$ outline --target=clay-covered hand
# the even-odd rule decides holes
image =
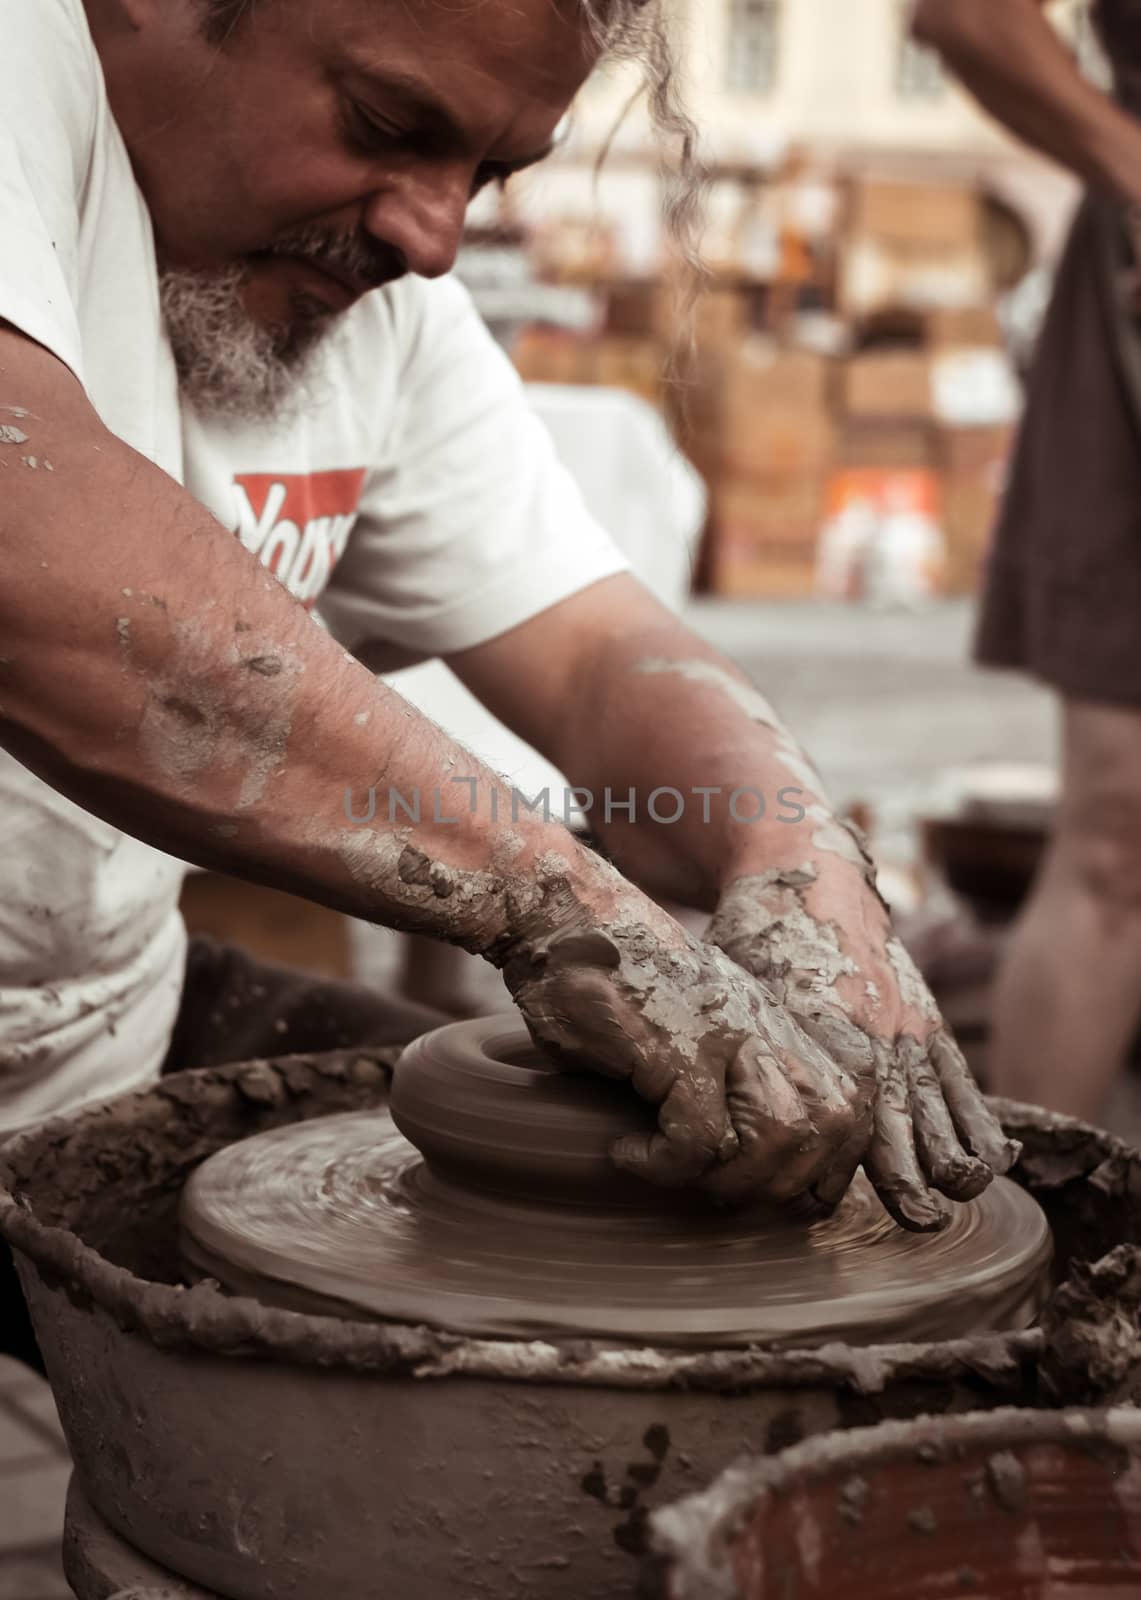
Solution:
[[[825,1205],[837,1204],[861,1163],[889,1212],[903,1227],[934,1232],[947,1225],[950,1215],[933,1190],[960,1201],[974,1197],[1014,1163],[1020,1147],[1008,1139],[990,1111],[918,970],[890,927],[890,914],[867,880],[855,892],[848,877],[839,893],[811,867],[740,877],[725,890],[706,937],[764,985],[793,1014],[805,1032],[867,1088],[874,1106],[874,1127],[866,1151],[854,1140],[813,1193]]]
[[[757,982],[720,952],[696,939],[664,915],[654,927],[640,921],[605,922],[581,912],[519,946],[503,962],[504,976],[536,1042],[573,1062],[630,1082],[636,1092],[659,1108],[657,1132],[620,1139],[611,1153],[619,1166],[662,1185],[697,1184],[730,1203],[756,1198],[785,1201],[806,1193],[831,1173],[839,1153],[866,1146],[871,1127],[870,1103],[861,1083],[824,1053]]]

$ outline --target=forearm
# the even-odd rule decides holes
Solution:
[[[1063,164],[1090,183],[1134,204],[1141,199],[1141,125],[1083,78],[1074,61],[1044,15],[1039,0],[920,0],[915,13],[915,36],[935,48],[984,108],[1023,140]]]
[[[594,655],[587,681],[568,720],[562,751],[566,769],[594,795],[591,824],[620,867],[652,890],[704,908],[713,907],[727,884],[742,876],[808,868],[838,885],[849,883],[854,900],[866,892],[866,869],[853,835],[834,818],[817,771],[771,705],[743,674],[689,631],[673,623],[612,639]]]
[[[171,480],[100,427],[75,384],[63,391],[43,364],[51,359],[7,336],[0,351],[0,401],[21,407],[4,415],[27,439],[1,446],[0,743],[56,787],[118,827],[188,861],[292,889],[358,916],[420,930],[485,952],[539,913],[542,896],[572,890],[602,901],[622,892],[562,828],[512,811],[510,791],[344,652],[245,550]],[[472,808],[453,775],[478,781],[482,804]],[[499,821],[491,818],[492,790],[500,793]]]

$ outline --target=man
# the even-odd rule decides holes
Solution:
[[[646,594],[587,515],[462,291],[445,279],[473,191],[540,159],[605,41],[644,41],[668,98],[659,20],[652,7],[525,0],[465,7],[373,0],[93,0],[0,0],[0,216],[0,513],[3,525],[0,791],[9,828],[0,965],[3,1122],[8,1129],[218,1055],[186,1044],[212,1003],[185,981],[177,857],[304,894],[348,913],[455,942],[499,965],[536,1038],[630,1084],[659,1107],[659,1133],[616,1149],[615,1159],[659,1184],[699,1183],[727,1200],[756,1194],[836,1203],[861,1160],[904,1226],[938,1229],[947,1215],[932,1190],[965,1199],[1013,1158],[891,931],[860,848],[819,799],[819,783],[762,697]],[[623,876],[555,821],[514,803],[510,790],[372,676],[394,646],[408,655],[440,654],[488,705],[586,789],[624,799],[593,817]],[[645,891],[717,910],[710,943],[694,940]],[[400,1035],[378,998],[355,1043]],[[175,360],[187,400],[181,428]]]
[[[990,567],[977,651],[983,664],[1028,669],[1056,689],[1061,699],[1063,784],[1054,837],[998,983],[990,1076],[996,1092],[1097,1120],[1141,1014],[1141,352],[1137,268],[1141,226],[1141,8],[1134,0],[1101,0],[1094,13],[1114,69],[1117,102],[1086,82],[1035,0],[919,0],[916,33],[939,50],[984,106],[1016,133],[1087,180],[1091,191],[1076,219],[1032,372],[1026,415]]]

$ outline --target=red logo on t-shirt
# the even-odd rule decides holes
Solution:
[[[307,474],[249,473],[234,476],[238,521],[237,532],[242,542],[293,594],[311,608],[328,581],[335,563],[343,553],[357,515],[366,469],[337,469]]]

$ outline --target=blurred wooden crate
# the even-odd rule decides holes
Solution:
[[[279,891],[212,872],[190,872],[183,885],[181,908],[189,933],[207,935],[221,942],[236,944],[258,959],[329,977],[351,978],[353,967],[349,922],[343,914]]]

